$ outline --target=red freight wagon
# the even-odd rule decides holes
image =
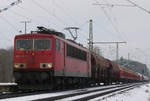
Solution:
[[[105,84],[111,84],[113,82],[117,82],[118,78],[118,75],[119,69],[118,65],[108,59],[105,58],[94,53],[92,53],[91,59],[92,63],[91,61],[92,67],[91,65],[92,71],[92,78],[94,81],[95,82],[99,84],[99,83],[103,82]]]
[[[140,77],[137,73],[130,71],[132,70],[125,69],[125,68],[120,66],[119,77],[121,82],[131,82],[140,81],[141,78]]]

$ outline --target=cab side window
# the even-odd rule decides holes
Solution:
[[[60,51],[60,40],[58,39],[56,39],[56,51]]]

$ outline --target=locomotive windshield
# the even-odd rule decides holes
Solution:
[[[16,49],[19,50],[32,50],[33,48],[33,40],[31,39],[19,39],[18,41],[17,39],[16,45]]]
[[[47,39],[35,39],[34,42],[34,50],[47,50],[51,49],[51,40]]]
[[[37,51],[46,50],[50,50],[51,48],[51,40],[47,39],[18,39],[16,42],[16,49],[21,51],[28,50],[33,50]]]

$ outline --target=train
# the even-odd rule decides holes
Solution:
[[[101,56],[95,53],[90,51],[82,45],[77,43],[74,41],[65,38],[65,34],[40,26],[37,26],[38,30],[34,31],[31,31],[31,33],[27,34],[16,35],[14,41],[14,73],[15,81],[18,85],[19,90],[20,89],[49,89],[58,88],[81,87],[87,87],[93,84],[93,85],[103,83],[106,85],[111,84],[114,82],[117,83],[124,82],[122,83],[133,82],[137,82],[144,81],[144,76],[140,75],[139,74],[126,69],[112,61]]]

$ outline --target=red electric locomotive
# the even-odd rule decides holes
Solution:
[[[21,87],[25,88],[25,85],[28,85],[27,88],[30,89],[41,87],[41,85],[47,89],[47,88],[51,88],[55,86],[57,87],[71,85],[76,85],[86,83],[86,79],[87,81],[89,77],[91,77],[91,64],[90,54],[88,50],[80,45],[72,41],[66,40],[64,34],[44,28],[45,27],[38,27],[39,30],[30,34],[17,35],[15,38],[14,47],[14,73],[16,81],[17,82],[19,87],[21,88]]]

